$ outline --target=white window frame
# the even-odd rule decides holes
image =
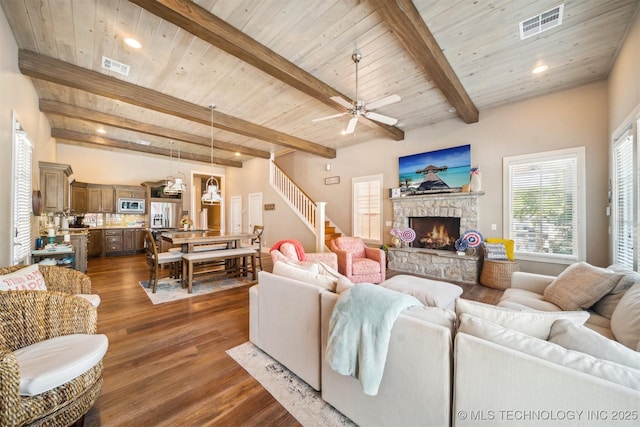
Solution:
[[[361,237],[365,243],[378,245],[382,244],[383,218],[383,174],[378,174],[376,175],[372,175],[352,178],[352,234],[357,237]],[[373,238],[370,234],[363,237],[359,231],[361,228],[359,222],[360,215],[357,201],[358,199],[358,185],[363,183],[376,183],[380,192],[377,196],[379,209],[378,215],[379,217],[378,238]]]
[[[32,233],[31,235],[32,213],[32,155],[33,145],[20,124],[14,111],[12,117],[12,169],[11,224],[12,236],[11,257],[13,264],[28,264],[30,260]]]
[[[541,163],[572,158],[576,159],[576,172],[575,181],[577,185],[575,190],[576,203],[574,208],[577,221],[573,231],[576,238],[573,255],[544,253],[540,252],[520,252],[516,250],[515,255],[517,259],[540,262],[566,264],[586,260],[586,208],[585,147],[575,147],[565,149],[507,157],[503,157],[503,204],[504,208],[503,217],[503,234],[507,239],[511,239],[512,211],[511,166],[530,163]]]
[[[611,245],[612,263],[620,264],[635,270],[639,268],[640,246],[640,214],[638,210],[640,206],[640,174],[638,170],[640,163],[640,113],[632,119],[627,119],[621,129],[612,135],[611,150],[610,158],[611,162],[610,166],[611,174],[609,201],[611,208],[611,233]],[[616,151],[619,145],[630,137],[632,157],[632,175],[626,185],[631,185],[631,215],[631,246],[632,253],[627,257],[619,258],[618,233],[621,226],[619,222],[621,213],[618,201],[620,197],[620,189],[622,185],[619,181],[617,170]],[[636,110],[636,114],[639,109],[640,105]]]

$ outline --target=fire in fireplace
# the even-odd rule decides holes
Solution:
[[[455,251],[455,242],[460,236],[460,217],[430,217],[409,217],[409,227],[415,231],[416,235],[416,239],[411,243],[411,247]]]

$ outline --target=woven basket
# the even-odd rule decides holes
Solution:
[[[480,279],[480,283],[487,287],[502,290],[509,288],[511,285],[511,277],[513,272],[519,270],[519,265],[517,262],[511,261],[484,260]]]

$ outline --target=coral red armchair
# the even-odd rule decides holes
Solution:
[[[384,251],[378,248],[368,248],[360,237],[340,237],[331,241],[330,250],[338,255],[338,271],[347,277],[354,283],[360,283],[364,282],[373,283],[380,283],[385,280],[386,268],[386,261]]]
[[[336,254],[332,252],[314,253],[305,253],[301,243],[297,240],[291,239],[282,240],[273,245],[270,250],[270,252],[274,265],[277,260],[288,261],[319,261],[324,263],[335,270],[338,270],[338,263]]]

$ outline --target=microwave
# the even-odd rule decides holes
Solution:
[[[145,214],[145,207],[146,203],[145,199],[125,198],[119,198],[117,203],[117,213],[128,214]]]

